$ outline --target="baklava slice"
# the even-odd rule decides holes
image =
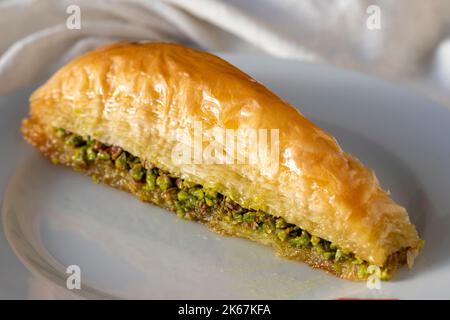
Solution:
[[[199,221],[220,234],[247,238],[273,247],[278,255],[303,262],[346,279],[363,280],[373,274],[388,280],[395,270],[405,264],[412,264],[423,243],[404,208],[393,201],[387,192],[381,189],[374,173],[349,154],[343,152],[333,137],[309,121],[293,107],[243,72],[216,56],[175,44],[157,43],[120,43],[98,49],[75,59],[60,70],[30,97],[30,116],[23,121],[22,130],[25,139],[56,164],[63,164],[91,176],[93,180],[133,193],[140,199],[167,209],[183,219]],[[252,146],[234,149],[224,148],[221,161],[200,161],[194,156],[192,161],[181,161],[173,154],[180,145],[185,146],[187,140],[180,139],[179,131],[196,132],[199,122],[202,132],[200,147],[225,143],[210,133],[219,127],[235,137],[235,132],[277,130],[276,161],[227,162],[222,158],[243,159]]]

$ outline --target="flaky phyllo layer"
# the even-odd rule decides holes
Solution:
[[[406,262],[408,252],[405,248],[391,255],[386,263],[381,267],[373,265],[350,252],[344,250],[332,242],[309,233],[298,226],[287,222],[281,217],[263,211],[246,208],[215,190],[176,176],[155,166],[151,163],[135,156],[118,146],[113,146],[88,137],[84,138],[61,128],[44,128],[38,123],[28,119],[23,126],[24,135],[29,142],[38,148],[56,164],[63,164],[88,174],[97,183],[101,182],[134,194],[141,200],[152,203],[176,213],[179,218],[197,221],[205,224],[212,230],[221,234],[246,238],[270,245],[275,249],[278,255],[295,260],[304,261],[314,267],[320,268],[343,278],[364,280],[372,274],[378,275],[382,280],[388,280],[396,269]]]

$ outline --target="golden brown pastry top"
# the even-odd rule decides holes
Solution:
[[[67,129],[84,136],[90,135],[99,140],[121,146],[136,156],[146,159],[171,172],[218,190],[244,206],[265,210],[303,228],[313,234],[331,241],[374,264],[382,265],[390,254],[407,247],[417,248],[419,240],[415,227],[410,223],[406,210],[397,204],[380,187],[374,173],[349,154],[343,152],[333,137],[308,120],[294,108],[245,73],[216,56],[175,44],[153,43],[139,44],[121,43],[101,48],[77,58],[61,69],[30,97],[31,115],[44,124]],[[192,128],[194,121],[201,121],[204,129],[219,127],[230,129],[246,128],[279,129],[279,171],[268,171],[266,165],[176,164],[171,157],[173,148],[178,142],[172,133],[178,128]]]

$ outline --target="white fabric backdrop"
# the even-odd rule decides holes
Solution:
[[[209,50],[229,52],[262,52],[280,57],[312,61],[321,61],[374,74],[408,84],[450,105],[450,1],[445,0],[228,0],[23,0],[2,0],[0,4],[0,95],[47,77],[70,58],[104,43],[121,39],[136,40],[160,40],[175,41]],[[69,16],[65,9],[73,3],[81,8],[81,30],[69,30],[65,22]],[[369,30],[366,25],[368,5],[379,5],[381,12],[381,30]]]

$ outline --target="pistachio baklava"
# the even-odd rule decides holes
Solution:
[[[45,84],[33,93],[30,99],[30,116],[23,121],[22,130],[25,139],[55,163],[69,166],[90,176],[94,180],[132,193],[142,200],[167,209],[183,219],[201,222],[217,233],[250,239],[273,247],[279,256],[304,262],[346,279],[363,280],[376,272],[383,279],[389,279],[395,270],[405,264],[411,265],[423,244],[405,209],[394,202],[386,191],[382,190],[374,173],[341,149],[333,137],[308,120],[296,109],[240,70],[214,55],[174,44],[160,43],[119,43],[98,49],[77,58],[61,69]],[[277,130],[278,148],[275,171],[266,161],[241,162],[199,161],[179,162],[173,152],[180,144],[179,129],[194,132],[196,123],[201,123],[204,131],[220,128],[234,132],[244,129]],[[202,135],[201,146],[217,141],[217,137]],[[243,149],[232,152],[232,159],[238,157]]]

